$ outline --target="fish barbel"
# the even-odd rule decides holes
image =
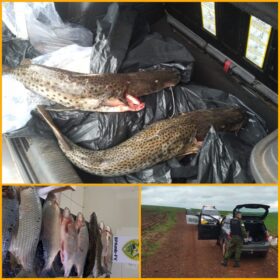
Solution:
[[[9,69],[5,68],[5,73],[11,74],[28,89],[48,99],[68,108],[86,111],[113,112],[136,111],[143,109],[145,105],[137,97],[150,94],[161,90],[168,87],[175,86],[180,80],[180,73],[176,70],[165,70],[143,71],[132,73],[121,73],[113,74],[109,73],[101,74],[83,74],[46,66],[35,64],[26,63],[13,69]]]
[[[185,113],[173,118],[159,121],[151,124],[127,140],[116,146],[103,150],[96,151],[83,148],[75,144],[62,134],[55,125],[50,115],[42,106],[38,106],[37,110],[51,128],[57,139],[61,149],[69,160],[75,165],[88,173],[103,176],[118,176],[140,171],[163,161],[165,161],[177,156],[198,152],[201,143],[212,125],[218,131],[238,131],[242,126],[246,120],[246,116],[243,110],[239,108],[222,108],[203,110],[198,110]]]

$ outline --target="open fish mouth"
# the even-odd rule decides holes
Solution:
[[[128,104],[129,108],[131,108],[132,111],[138,111],[142,110],[145,106],[145,104],[138,98],[128,94],[127,93],[125,97]]]
[[[142,102],[139,98],[129,94],[126,94],[125,96],[125,100],[123,101],[116,97],[111,98],[107,100],[104,104],[104,109],[105,107],[107,108],[106,111],[117,112],[135,111],[139,111],[145,108],[145,103]]]

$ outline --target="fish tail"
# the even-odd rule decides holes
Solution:
[[[45,121],[50,127],[61,145],[63,146],[64,150],[68,150],[67,151],[71,150],[71,146],[67,142],[64,137],[58,129],[54,123],[49,113],[45,110],[43,106],[39,105],[37,106],[37,110],[41,116],[42,116]]]

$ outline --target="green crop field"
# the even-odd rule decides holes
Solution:
[[[271,214],[270,212],[265,220],[265,224],[268,230],[272,235],[277,236],[278,234],[278,213],[276,212],[272,212]]]
[[[153,236],[157,236],[158,237],[162,236],[170,231],[176,223],[177,219],[177,213],[186,211],[186,209],[184,208],[169,207],[157,206],[142,205],[142,220],[145,220],[145,217],[149,217],[149,215],[162,215],[162,214],[166,215],[164,219],[152,226],[147,229],[143,230],[142,235],[142,248],[145,248],[142,251],[142,258],[144,259],[149,256],[154,254],[159,247],[160,247],[161,239],[159,238],[154,239]]]

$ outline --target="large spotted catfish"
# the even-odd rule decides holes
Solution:
[[[240,129],[246,119],[244,111],[239,108],[224,108],[192,111],[173,118],[155,122],[122,143],[109,149],[96,151],[83,148],[75,144],[62,134],[55,125],[50,115],[42,106],[38,106],[38,111],[51,128],[57,139],[60,147],[68,159],[75,165],[86,172],[102,176],[116,176],[123,175],[139,171],[177,156],[184,155],[197,152],[211,125],[218,131],[236,131]]]
[[[176,70],[168,69],[134,72],[136,73],[116,73],[94,74],[84,74],[36,64],[25,63],[13,69],[5,66],[4,73],[11,74],[28,89],[38,94],[67,108],[87,111],[110,112],[138,111],[144,108],[145,104],[140,101],[138,97],[150,94],[161,90],[165,88],[175,86],[180,80],[180,73]]]

